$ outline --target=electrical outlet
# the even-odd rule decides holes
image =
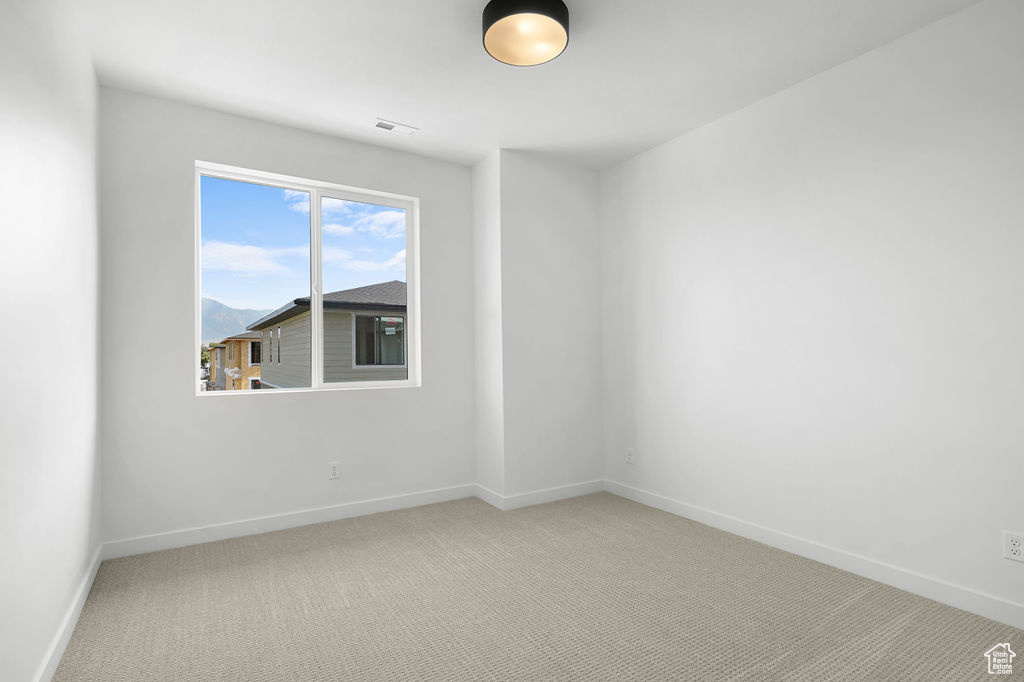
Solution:
[[[340,461],[333,461],[329,463],[329,479],[334,480],[339,478],[340,472]]]
[[[1003,530],[1003,556],[1008,559],[1017,561],[1024,562],[1024,533],[1016,533]]]
[[[636,465],[638,461],[638,457],[634,448],[629,448],[626,450],[625,459],[626,463],[632,465]]]

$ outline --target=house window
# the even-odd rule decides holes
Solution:
[[[226,343],[229,368],[239,364],[242,339],[248,339],[248,363],[261,366],[259,386],[285,389],[419,386],[418,202],[416,198],[257,171],[196,162],[197,228],[197,353],[202,344],[215,343],[231,335],[239,341]],[[197,375],[197,391],[203,386]]]
[[[258,390],[262,388],[261,380],[257,378],[249,378],[249,390]]]
[[[403,317],[356,315],[354,329],[354,367],[379,366],[405,366],[405,338],[404,321]]]

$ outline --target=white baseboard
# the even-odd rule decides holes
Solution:
[[[504,509],[510,510],[603,491],[604,479],[597,479],[588,481],[504,496]]]
[[[453,500],[477,495],[477,487],[474,483],[378,498],[210,525],[112,541],[104,544],[104,558],[109,559],[221,540],[347,518]]]
[[[613,494],[744,537],[761,542],[912,593],[1024,630],[1024,605],[969,588],[776,530],[618,482],[605,480],[605,489]]]
[[[505,496],[478,484],[467,484],[413,493],[392,496],[216,524],[106,542],[103,549],[103,559],[109,559],[180,547],[376,513],[475,496],[502,510],[510,510],[604,490],[604,480],[595,480]]]
[[[35,677],[35,682],[49,682],[55,673],[73,632],[90,591],[102,560],[102,554],[103,544],[96,548],[85,572],[54,638],[49,647]]]
[[[477,497],[494,507],[500,510],[504,510],[504,495],[497,492],[478,483],[475,485]]]
[[[510,510],[603,491],[605,487],[603,478],[588,481],[510,495],[503,495],[476,483],[477,496],[500,510]]]

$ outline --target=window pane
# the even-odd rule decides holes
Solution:
[[[310,350],[311,324],[309,308],[310,194],[259,184],[202,176],[200,181],[201,203],[201,342],[204,346],[226,348],[228,352],[216,351],[217,366],[203,386],[205,390],[250,390],[255,383],[262,388],[311,386]],[[262,352],[261,339],[271,340],[271,329],[281,329],[274,352],[276,363],[260,363]]]
[[[405,365],[406,352],[405,321],[407,300],[406,247],[406,211],[401,208],[324,196],[321,201],[322,265],[324,309],[324,382],[404,380],[409,376]]]
[[[356,316],[355,321],[356,365],[376,365],[376,335],[375,318],[368,316]]]
[[[380,317],[377,325],[378,335],[378,363],[382,365],[405,365],[404,350],[405,346],[404,339],[404,320],[399,317]]]

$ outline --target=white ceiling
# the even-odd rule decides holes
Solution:
[[[192,102],[231,112],[466,163],[474,163],[498,147],[538,150],[584,166],[601,169],[742,107],[967,6],[979,0],[566,0],[570,10],[570,42],[565,54],[549,64],[531,68],[508,67],[493,60],[482,50],[480,16],[486,0],[79,0],[102,83]],[[372,127],[377,116],[421,127],[422,131],[412,138],[385,133]]]

